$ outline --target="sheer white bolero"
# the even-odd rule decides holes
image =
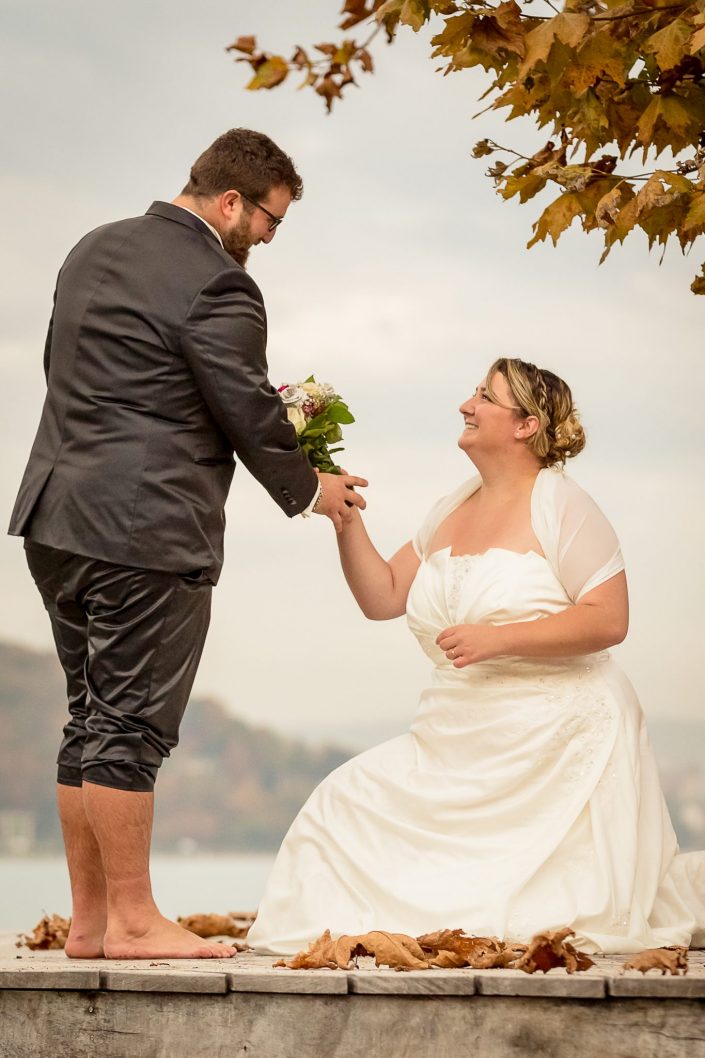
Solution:
[[[574,604],[587,593],[623,570],[624,564],[618,539],[610,523],[591,497],[559,468],[543,468],[538,473],[531,496],[531,524],[547,562]],[[443,497],[432,507],[412,543],[416,553],[422,561],[428,558],[432,541],[439,525],[463,502],[479,489],[482,483],[481,475],[475,475],[451,493]]]

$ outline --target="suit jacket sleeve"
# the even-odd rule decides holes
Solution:
[[[288,419],[282,402],[267,376],[265,311],[257,287],[247,274],[229,268],[211,279],[197,295],[187,315],[181,337],[182,351],[211,414],[242,462],[290,517],[306,509],[317,488],[317,478],[298,444],[295,431]]]
[[[54,293],[52,311],[48,328],[44,351],[43,362],[45,378],[48,385],[50,364],[54,314],[56,302],[58,285],[58,281]]]

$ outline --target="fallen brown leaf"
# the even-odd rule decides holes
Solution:
[[[684,975],[688,973],[688,959],[687,948],[679,946],[647,949],[635,955],[624,964],[623,970],[636,970],[644,974],[653,969],[660,970],[661,974]]]
[[[290,969],[349,968],[351,962],[361,956],[374,956],[377,967],[383,965],[399,970],[428,969],[429,965],[420,946],[413,938],[402,934],[393,934],[382,931],[373,931],[363,935],[353,936],[343,935],[336,940],[331,937],[330,931],[326,930],[322,936],[312,943],[306,952],[300,952],[289,961],[281,960],[273,965]]]
[[[588,969],[595,964],[586,954],[577,950],[566,938],[575,934],[568,926],[558,930],[541,932],[533,936],[526,951],[517,959],[506,964],[512,968],[520,969],[527,973],[541,972],[546,973],[551,969],[557,967],[564,967],[569,974]]]
[[[377,931],[355,936],[344,935],[334,940],[328,929],[304,951],[287,960],[279,960],[273,966],[292,969],[347,968],[361,956],[374,956],[376,966],[387,966],[399,971],[436,968],[464,968],[484,969],[518,968],[529,974],[540,970],[544,973],[556,966],[565,967],[569,973],[586,970],[595,963],[587,956],[574,948],[566,939],[574,932],[569,927],[537,934],[529,945],[507,944],[495,937],[466,936],[462,929],[441,930],[415,938],[406,935]]]
[[[16,943],[16,948],[25,946],[32,950],[55,950],[64,948],[71,924],[71,919],[64,918],[56,914],[43,917],[34,928],[32,934],[19,934]]]
[[[245,938],[254,919],[254,913],[244,913],[240,915],[229,914],[225,915],[210,913],[208,914],[196,914],[178,917],[177,920],[178,924],[203,938],[207,938],[215,936],[227,936],[235,938]]]

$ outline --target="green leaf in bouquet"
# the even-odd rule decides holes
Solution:
[[[325,433],[325,439],[328,444],[337,442],[342,440],[342,431],[339,424],[333,421],[327,429]]]
[[[342,400],[336,400],[326,408],[325,413],[334,423],[347,424],[354,423],[355,419],[348,407]]]
[[[323,424],[317,427],[312,427],[310,423],[301,433],[300,437],[314,439],[325,436],[326,432],[330,428],[328,424]]]

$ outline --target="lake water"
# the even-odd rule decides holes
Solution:
[[[202,912],[252,911],[256,909],[275,857],[270,854],[240,854],[187,857],[155,854],[152,859],[152,877],[155,899],[162,912],[169,917]],[[30,931],[45,913],[70,914],[70,890],[67,869],[62,858],[0,858],[0,931]]]

